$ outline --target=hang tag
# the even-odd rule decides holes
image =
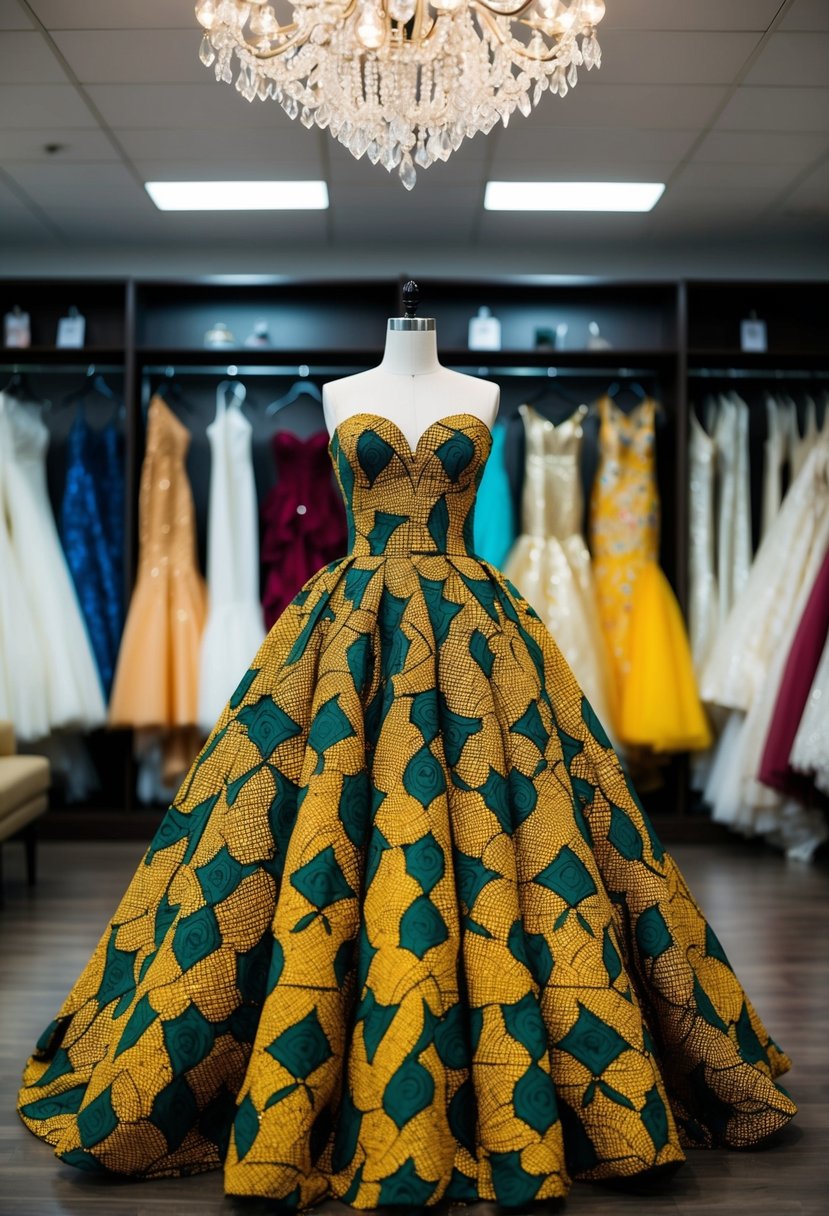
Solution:
[[[767,326],[765,321],[752,317],[741,322],[741,351],[746,352],[767,352]]]
[[[83,347],[85,338],[85,317],[73,309],[70,314],[59,319],[56,344],[58,348],[67,349],[77,349]]]

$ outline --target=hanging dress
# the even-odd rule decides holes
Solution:
[[[764,748],[758,778],[772,788],[805,800],[810,796],[809,781],[791,767],[790,758],[796,735],[812,690],[829,632],[829,554],[828,550],[814,584],[788,654]]]
[[[717,761],[711,775],[713,817],[748,835],[764,834],[793,855],[807,858],[815,847],[810,824],[798,816],[796,806],[781,810],[779,797],[757,780],[761,757],[789,649],[829,545],[829,444],[817,444],[786,496],[776,520],[759,549],[747,583],[719,635],[703,675],[702,690],[706,700],[739,712],[731,717],[719,744]]]
[[[796,1106],[775,1081],[790,1065],[761,1022],[670,856],[665,853],[600,726],[542,620],[496,568],[469,554],[474,493],[492,441],[482,419],[464,412],[433,421],[413,451],[395,421],[362,412],[340,423],[329,444],[349,519],[349,553],[319,572],[287,607],[241,681],[153,839],[112,922],[26,1068],[20,1116],[64,1161],[81,1169],[150,1178],[223,1167],[226,1191],[305,1209],[334,1196],[356,1209],[492,1200],[513,1208],[565,1195],[571,1180],[629,1176],[683,1160],[682,1144],[749,1147],[791,1120]]]
[[[505,463],[505,446],[507,434],[507,423],[498,421],[492,431],[492,452],[486,465],[476,501],[474,520],[474,550],[482,559],[490,562],[499,568],[503,568],[516,538],[516,534],[512,494]]]
[[[584,510],[580,465],[584,420],[589,408],[582,405],[572,416],[556,426],[529,405],[519,406],[525,432],[525,468],[522,498],[522,531],[508,557],[503,571],[541,616],[602,723],[614,730],[607,657],[597,606],[590,555],[582,533]]]
[[[627,416],[608,396],[600,400],[600,460],[591,498],[591,539],[599,614],[608,647],[617,715],[615,725],[621,744],[663,752],[706,749],[711,743],[710,731],[699,700],[688,639],[679,606],[658,561],[659,504],[655,473],[655,401],[646,399]]]
[[[761,540],[767,535],[779,512],[783,496],[784,471],[789,462],[790,435],[793,427],[797,435],[797,421],[792,404],[767,394],[765,400],[767,420],[766,437],[764,444],[763,493],[762,506]]]
[[[704,427],[692,409],[690,415],[689,456],[690,468],[689,489],[689,633],[695,673],[698,679],[716,636],[719,620],[719,606],[715,558],[715,504],[717,449],[711,430]]]
[[[141,473],[139,501],[139,557],[137,578],[124,628],[110,702],[109,720],[112,727],[125,726],[164,733],[164,766],[170,774],[180,767],[182,750],[190,742],[196,722],[200,642],[206,614],[206,588],[197,566],[194,502],[185,464],[191,434],[159,396],[154,396],[148,410],[146,450]]]
[[[279,431],[273,436],[272,448],[279,481],[266,495],[262,508],[262,530],[263,602],[266,628],[270,629],[288,604],[308,580],[323,566],[343,555],[346,547],[346,526],[342,503],[332,480],[327,450],[327,433],[322,430],[303,440],[291,432]]]
[[[258,510],[251,449],[252,427],[235,400],[228,405],[223,389],[218,390],[215,420],[206,428],[211,452],[207,555],[208,615],[201,643],[198,706],[198,723],[208,733],[236,685],[239,672],[246,669],[265,636],[259,592]]]
[[[124,569],[125,487],[123,433],[114,421],[97,430],[89,425],[84,412],[79,409],[68,435],[66,480],[60,513],[61,540],[91,641],[101,682],[107,697],[111,689],[123,625],[124,599]]]
[[[49,497],[46,473],[46,454],[50,437],[37,408],[6,396],[0,399],[0,457],[2,464],[3,508],[20,586],[11,593],[17,605],[12,611],[25,614],[17,620],[18,634],[5,633],[5,651],[20,646],[23,655],[35,645],[39,653],[29,676],[19,667],[20,659],[12,659],[15,680],[45,681],[45,702],[48,719],[46,730],[72,729],[87,731],[103,726],[106,715],[103,692],[90,641],[61,544]],[[21,737],[37,738],[24,715],[19,726]],[[12,703],[29,694],[18,689]],[[36,728],[42,730],[42,717]]]

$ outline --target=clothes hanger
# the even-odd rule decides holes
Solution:
[[[295,382],[284,396],[276,399],[266,407],[265,414],[271,416],[305,396],[312,398],[316,403],[322,404],[322,396],[321,392],[315,383],[307,379],[300,379]]]
[[[175,405],[179,406],[187,413],[193,416],[197,411],[195,405],[185,396],[179,383],[175,378],[175,368],[169,368],[164,377],[155,388],[155,395],[159,396],[165,403],[171,406]]]
[[[226,379],[217,384],[217,410],[222,409],[235,408],[241,410],[247,396],[247,390],[245,385],[237,380]],[[227,389],[231,390],[231,400],[227,400]]]
[[[0,392],[13,397],[22,403],[29,403],[40,407],[45,410],[51,409],[52,404],[51,400],[38,394],[32,389],[26,374],[15,369],[10,379]]]

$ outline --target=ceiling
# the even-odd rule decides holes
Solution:
[[[411,195],[380,167],[356,161],[326,133],[305,130],[272,102],[248,104],[198,62],[200,35],[191,0],[0,0],[0,252],[29,247],[52,250],[121,246],[324,248],[341,253],[357,246],[444,246],[459,253],[566,242],[578,249],[600,240],[651,244],[751,237],[759,243],[784,237],[829,242],[829,0],[609,0],[600,32],[604,63],[563,100],[546,95],[532,116],[465,143],[448,161],[422,172]],[[146,179],[326,178],[332,205],[327,213],[161,214],[141,188]],[[657,180],[667,182],[665,195],[650,216],[495,214],[482,211],[484,182],[488,179]]]

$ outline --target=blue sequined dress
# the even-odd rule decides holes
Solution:
[[[474,542],[476,555],[501,569],[516,538],[515,515],[504,456],[507,425],[499,421],[492,430],[492,448],[477,495],[474,520]]]
[[[108,697],[110,691],[123,625],[124,539],[125,488],[123,434],[114,421],[99,429],[92,429],[83,412],[79,412],[68,435],[66,481],[60,516],[61,539],[90,637],[102,685]]]

